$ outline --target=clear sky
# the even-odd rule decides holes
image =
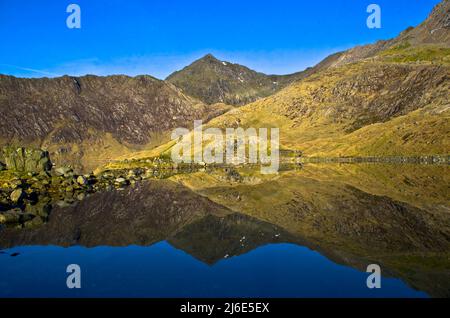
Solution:
[[[415,26],[425,19],[438,0],[221,0],[10,0],[0,0],[0,73],[24,77],[95,74],[99,75],[116,74],[149,74],[161,79],[207,53],[213,53],[217,58],[243,64],[259,71],[272,74],[284,74],[299,71],[318,62],[331,53],[351,47],[393,37],[409,26]],[[369,29],[366,25],[366,7],[372,3],[380,4],[382,12],[382,29]],[[81,29],[69,29],[66,25],[66,8],[71,2],[81,6]]]

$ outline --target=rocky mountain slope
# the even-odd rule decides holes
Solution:
[[[391,40],[379,41],[374,44],[360,46],[331,55],[315,66],[294,74],[277,76],[259,73],[241,65],[219,60],[210,54],[207,55],[181,70],[173,73],[165,79],[180,88],[187,94],[197,98],[208,104],[212,104],[220,102],[232,105],[243,105],[273,94],[291,83],[305,78],[322,70],[333,67],[337,67],[375,56],[382,51],[400,43],[408,42],[414,44],[450,44],[449,30],[450,26],[450,16],[448,0],[446,0],[436,6],[428,19],[415,28],[410,27],[397,37]]]
[[[293,81],[301,78],[305,75],[302,72],[289,75],[268,75],[254,71],[246,67],[241,65],[219,60],[212,55],[208,54],[185,68],[168,76],[166,80],[178,87],[185,93],[198,99],[208,104],[223,103],[236,106],[243,105],[256,100],[259,98],[268,96],[278,91]]]
[[[448,154],[450,147],[450,104],[448,92],[450,72],[450,25],[449,20],[450,0],[445,0],[435,7],[428,19],[415,28],[409,28],[393,39],[355,48],[329,56],[319,64],[302,72],[284,76],[267,75],[253,71],[243,66],[222,61],[208,55],[182,70],[169,76],[166,82],[147,76],[116,76],[100,77],[96,76],[25,79],[0,75],[0,145],[35,146],[49,151],[52,159],[57,164],[71,164],[82,170],[90,170],[116,157],[133,157],[139,150],[141,158],[149,150],[168,141],[170,130],[176,127],[189,127],[195,119],[212,120],[210,124],[216,127],[280,127],[282,147],[302,151],[309,156],[367,156]],[[246,105],[223,114],[232,107],[225,104]]]
[[[403,44],[408,43],[414,45],[435,44],[448,47],[450,44],[450,1],[444,0],[435,7],[425,21],[416,27],[410,27],[405,30],[398,36],[392,39],[386,40],[381,40],[373,44],[357,46],[346,51],[338,53],[327,58],[328,62],[324,68],[341,66],[350,63],[357,62],[364,59],[375,56],[384,50]]]
[[[415,28],[409,29],[391,40],[356,48],[331,56],[309,72],[308,76],[293,83],[275,94],[231,111],[211,121],[210,125],[214,127],[280,127],[281,147],[303,151],[308,156],[410,156],[436,154],[448,154],[450,149],[450,98],[448,92],[450,85],[450,49],[448,16],[450,1],[444,1],[435,8],[427,20]]]
[[[220,108],[208,107],[181,92],[171,84],[148,76],[129,77],[125,76],[113,76],[103,77],[93,76],[29,79],[18,78],[0,75],[0,144],[30,145],[50,150],[51,157],[56,163],[69,162],[79,167],[96,166],[96,160],[108,159],[120,154],[124,154],[143,146],[161,142],[160,137],[176,127],[185,127],[192,124],[193,120],[215,116],[215,110]]]

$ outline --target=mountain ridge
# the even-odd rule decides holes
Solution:
[[[135,151],[148,150],[167,142],[171,130],[176,127],[191,127],[195,119],[210,120],[219,127],[226,125],[235,126],[238,118],[242,125],[276,125],[284,130],[284,146],[302,150],[311,155],[385,155],[448,152],[448,139],[444,135],[448,127],[448,93],[445,89],[449,79],[450,33],[450,0],[445,0],[434,8],[427,19],[416,27],[405,30],[398,37],[332,54],[313,67],[290,75],[265,75],[241,65],[219,60],[209,54],[171,75],[164,82],[148,75],[132,77],[123,75],[70,77],[27,79],[0,75],[0,145],[36,146],[50,151],[52,159],[58,164],[70,163],[81,168],[98,166],[97,160],[108,160],[125,156],[133,157]],[[381,145],[376,133],[379,128],[385,135],[385,144]],[[177,82],[181,75],[180,81],[192,84],[188,90]],[[241,106],[219,117],[232,108],[226,104]],[[439,128],[442,132],[428,128],[430,123]],[[192,80],[182,74],[190,74],[199,80]],[[399,122],[406,127],[404,131],[398,127]]]
[[[172,73],[165,80],[173,84],[182,90],[186,94],[198,99],[207,104],[223,103],[235,106],[241,106],[247,103],[254,101],[259,98],[268,96],[279,90],[293,81],[302,77],[302,72],[285,75],[269,75],[255,71],[245,66],[235,63],[220,60],[209,53],[180,70]]]
[[[441,155],[448,155],[450,148],[450,103],[448,91],[450,79],[450,26],[447,13],[450,9],[450,1],[446,0],[435,7],[427,19],[415,28],[409,28],[393,39],[355,48],[329,56],[313,68],[303,74],[304,78],[293,82],[274,94],[232,110],[212,120],[208,126],[221,128],[234,127],[280,127],[280,140],[282,148],[302,151],[305,156],[332,157],[348,156],[353,157],[367,157]],[[145,156],[145,152],[139,154],[140,159]],[[439,29],[439,34],[431,31]]]
[[[171,84],[149,76],[130,77],[122,75],[108,76],[104,77],[91,75],[80,77],[65,76],[56,78],[26,79],[0,75],[0,119],[2,123],[0,130],[0,145],[29,145],[49,149],[53,160],[57,163],[70,163],[81,168],[92,159],[97,160],[99,155],[107,159],[159,141],[162,135],[167,134],[174,128],[192,125],[194,119],[209,118],[217,108],[209,107],[183,93]]]

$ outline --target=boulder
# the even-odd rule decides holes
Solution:
[[[69,167],[67,167],[63,166],[65,167],[60,167],[55,169],[54,172],[55,172],[57,176],[72,177],[73,175],[73,169]]]
[[[1,158],[5,163],[7,169],[12,170],[24,172],[35,172],[39,173],[51,170],[52,166],[48,152],[40,149],[27,148],[19,147],[13,147],[9,146],[7,147],[3,147],[1,151]]]
[[[116,178],[114,182],[116,187],[121,187],[129,184],[129,181],[126,179],[122,177],[117,177],[119,178]]]
[[[9,182],[9,186],[7,187],[11,187],[9,188],[14,189],[22,187],[26,184],[25,183],[22,179],[14,179]]]
[[[78,176],[78,178],[76,180],[79,185],[83,186],[87,185],[88,181],[87,180],[84,176]]]
[[[25,196],[25,192],[20,188],[17,188],[11,193],[10,198],[13,203],[17,203],[21,201]]]
[[[15,223],[19,223],[21,219],[23,214],[20,209],[14,209],[0,214],[0,224]]]
[[[126,183],[127,180],[125,178],[121,177],[115,179],[115,183],[120,183],[118,184]]]
[[[74,192],[74,187],[72,186],[67,186],[65,189],[65,191],[70,193]]]

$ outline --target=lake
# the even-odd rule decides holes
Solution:
[[[284,169],[277,175],[261,175],[254,169],[203,171],[172,176],[163,180],[149,180],[123,189],[96,193],[68,206],[53,204],[48,219],[44,224],[30,227],[16,226],[0,228],[0,297],[448,297],[450,293],[450,242],[449,167],[444,165],[350,164],[308,164],[296,169]],[[365,283],[369,275],[365,270],[369,264],[378,264],[382,270],[381,289],[369,289]],[[81,271],[81,289],[69,289],[66,285],[68,264],[79,264]]]

